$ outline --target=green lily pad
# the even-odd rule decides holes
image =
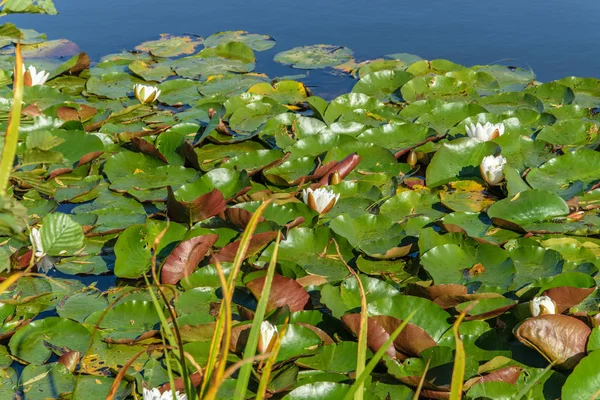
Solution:
[[[595,122],[578,119],[568,119],[560,121],[541,130],[536,137],[536,139],[543,140],[554,145],[574,146],[587,145],[598,142],[600,140],[600,136],[598,132],[598,126]]]
[[[109,72],[98,77],[94,76],[89,79],[86,84],[86,89],[89,93],[111,99],[126,97],[133,91],[133,86],[136,84],[144,84],[145,82],[126,73],[122,72]]]
[[[384,113],[388,112],[384,104],[375,98],[374,98],[362,93],[350,93],[338,97],[331,102],[327,108],[324,116],[327,121],[334,121],[343,114],[355,110],[363,110],[375,114]]]
[[[264,51],[269,49],[276,45],[275,39],[267,35],[255,34],[244,31],[227,31],[216,33],[208,37],[204,41],[204,45],[207,47],[215,47],[220,44],[233,41],[242,42],[255,51]]]
[[[458,178],[481,177],[479,166],[482,160],[485,156],[497,154],[499,150],[498,146],[494,143],[490,142],[481,142],[475,139],[469,138],[463,138],[444,144],[436,153],[427,168],[426,175],[427,183],[429,187],[435,187],[445,184]]]
[[[562,389],[562,398],[566,400],[572,400],[583,397],[593,397],[597,392],[598,385],[600,385],[600,374],[596,368],[597,364],[600,360],[600,352],[596,351],[589,354],[579,362],[572,373],[567,379]]]
[[[148,62],[141,60],[136,60],[128,65],[129,70],[138,76],[148,81],[164,81],[169,77],[175,75],[171,68],[171,62],[167,61]]]
[[[443,75],[435,75],[433,76],[418,76],[405,84],[401,90],[404,100],[410,102],[432,98],[441,98],[448,101],[459,101],[465,99],[471,99],[479,96],[470,86],[459,80]]]
[[[545,109],[548,109],[554,107],[571,104],[575,97],[573,90],[569,87],[556,82],[549,82],[528,88],[524,92],[533,95],[542,101]]]
[[[572,152],[568,152],[564,155],[550,160],[538,168],[532,169],[527,176],[527,182],[535,189],[542,189],[551,191],[558,194],[579,182],[583,184],[582,188],[589,188],[600,180],[600,153],[587,149],[580,149]],[[567,199],[573,196],[568,195]]]
[[[436,135],[434,130],[423,125],[415,123],[395,123],[383,125],[366,130],[357,136],[358,140],[376,144],[389,149],[395,152],[415,147],[423,143],[429,138]]]
[[[135,279],[140,277],[147,272],[151,265],[152,257],[152,248],[157,237],[165,230],[165,231],[156,249],[157,254],[168,246],[182,239],[186,231],[183,226],[172,222],[168,224],[162,221],[155,221],[149,220],[146,225],[132,225],[120,234],[114,249],[116,257],[115,267],[114,271],[116,276],[131,278]]]
[[[289,65],[294,68],[305,69],[316,69],[336,66],[351,60],[353,54],[351,50],[342,46],[326,45],[322,44],[320,45],[298,47],[276,54],[273,60],[285,65]]]
[[[9,345],[12,354],[32,364],[39,365],[45,363],[54,351],[44,343],[48,343],[56,347],[69,349],[71,351],[78,351],[84,353],[90,339],[90,334],[87,329],[80,324],[66,318],[48,317],[41,320],[37,320],[30,323],[16,332],[10,340]]]
[[[51,363],[43,365],[36,365],[32,364],[25,367],[22,372],[20,386],[23,391],[27,393],[27,399],[36,400],[43,400],[57,395],[63,393],[67,393],[73,390],[75,378],[64,365],[57,363]]]
[[[79,322],[83,322],[89,315],[96,311],[107,309],[108,304],[107,300],[103,297],[93,292],[82,292],[70,296],[66,299],[60,302],[57,308],[57,312],[60,317],[72,319]]]
[[[146,332],[153,330],[155,326],[160,322],[158,312],[152,302],[146,301],[130,300],[117,305],[107,311],[99,325],[100,328],[107,330],[106,336],[114,340],[127,339],[134,339]],[[90,315],[92,316],[85,321],[88,323],[94,323],[98,313]]]
[[[43,252],[49,255],[71,255],[75,252],[83,247],[83,232],[82,227],[67,214],[56,213],[46,215],[42,220],[42,226],[40,233]]]
[[[595,78],[583,78],[571,76],[571,77],[562,78],[556,82],[572,89],[575,94],[575,98],[574,103],[582,107],[594,107],[599,104],[600,96],[600,92],[598,89],[599,80]]]
[[[281,241],[278,255],[278,259],[284,262],[293,263],[301,266],[307,274],[323,276],[327,279],[333,281],[342,279],[347,276],[348,271],[343,261],[337,255],[336,249],[329,246],[332,235],[331,231],[326,228],[311,229],[307,228],[298,228],[291,230],[285,241]],[[344,260],[351,258],[351,255],[341,241],[339,242]],[[270,254],[270,247],[261,256],[267,258]]]
[[[385,102],[390,101],[401,101],[401,97],[398,92],[400,88],[412,79],[413,75],[407,72],[398,70],[381,70],[362,76],[360,80],[356,83],[352,90],[353,92],[365,94]]]
[[[549,145],[545,142],[541,140],[533,140],[526,136],[514,133],[507,133],[494,140],[502,149],[502,154],[507,160],[507,165],[513,167],[518,171],[523,172],[528,168],[533,168],[538,167],[545,162],[555,157],[550,151]]]
[[[436,75],[444,74],[451,71],[455,71],[464,69],[465,67],[459,64],[454,63],[448,60],[443,59],[425,60],[416,60],[413,58],[414,62],[411,63],[407,69],[407,72],[409,72],[416,76],[423,76],[431,74],[438,74]]]
[[[390,219],[382,215],[379,216],[375,215],[365,214],[361,216],[353,218],[345,215],[340,216],[330,222],[330,228],[339,235],[345,237],[352,246],[363,251],[367,254],[377,258],[393,258],[386,255],[389,251],[395,254],[394,258],[405,255],[405,251],[399,249],[400,243],[405,236],[404,232],[401,226],[396,224]],[[395,253],[400,250],[399,254]]]
[[[487,212],[494,222],[505,226],[507,222],[509,227],[514,227],[514,225],[527,229],[528,225],[541,221],[548,220],[557,217],[563,216],[569,213],[569,209],[566,203],[558,196],[550,192],[542,190],[529,190],[518,193],[511,199],[504,199],[495,203]]]
[[[516,271],[508,253],[494,245],[482,244],[476,250],[468,247],[462,247],[456,244],[447,244],[437,246],[423,254],[421,262],[429,274],[433,277],[435,284],[462,284],[477,288],[476,284],[507,289],[511,284]]]
[[[430,127],[434,129],[439,133],[445,133],[455,125],[466,118],[487,111],[486,109],[476,104],[460,102],[448,103],[443,102],[439,103],[431,103],[434,107],[418,116],[416,122]],[[431,107],[429,104],[423,104],[427,107]],[[437,104],[442,104],[440,105],[434,106]]]
[[[157,57],[173,57],[185,54],[193,54],[198,46],[202,43],[202,39],[198,37],[188,36],[173,36],[165,34],[162,34],[160,39],[151,41],[144,42],[136,47],[136,50],[147,52]]]

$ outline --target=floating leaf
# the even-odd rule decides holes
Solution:
[[[519,193],[511,199],[504,199],[493,204],[488,210],[488,214],[496,224],[510,228],[519,228],[526,229],[530,224],[551,219],[551,218],[563,216],[569,213],[569,209],[566,203],[558,196],[544,190],[528,190]]]
[[[481,177],[479,167],[484,156],[493,155],[498,152],[499,148],[494,142],[481,142],[475,139],[469,138],[460,139],[444,144],[436,153],[427,168],[426,177],[427,183],[429,187],[435,187],[445,184],[458,178],[475,177]]]
[[[600,181],[600,153],[589,149],[580,149],[572,152],[568,152],[564,155],[553,159],[547,162],[538,168],[532,169],[527,176],[527,182],[535,189],[540,189],[547,190],[557,193],[564,191],[570,186],[574,185],[578,182],[582,183],[584,188],[589,188],[595,183]]]
[[[274,58],[275,61],[295,68],[304,69],[315,69],[336,66],[344,63],[352,59],[352,51],[346,47],[329,45],[315,45],[311,46],[298,47],[276,54]]]
[[[80,324],[66,318],[50,317],[45,318],[45,319],[34,321],[17,331],[10,341],[9,345],[12,354],[26,361],[36,365],[40,365],[47,361],[52,353],[51,347],[44,343],[48,343],[57,348],[64,348],[84,353],[90,339],[90,334],[87,329]]]
[[[207,47],[215,47],[220,44],[232,41],[242,42],[255,51],[264,51],[271,48],[276,44],[275,39],[267,35],[255,34],[244,31],[226,31],[214,34],[208,37],[204,41],[204,45]]]
[[[56,213],[46,215],[42,221],[42,227],[40,231],[43,252],[47,254],[56,256],[61,255],[71,255],[75,252],[83,247],[83,239],[84,239],[82,227],[67,214]]]
[[[280,275],[273,276],[273,285],[269,294],[269,298],[266,311],[269,312],[281,307],[285,307],[289,308],[290,312],[294,312],[304,310],[309,301],[309,295],[296,281],[286,278]],[[249,281],[246,285],[256,298],[260,299],[263,287],[266,279],[262,277]]]
[[[199,263],[209,251],[211,246],[218,240],[218,235],[210,235],[198,236],[184,241],[179,244],[165,260],[161,270],[161,282],[171,284],[175,284],[183,278],[193,273]]]
[[[166,34],[162,34],[160,39],[151,41],[144,42],[136,47],[136,50],[148,52],[157,57],[173,57],[185,54],[193,54],[198,46],[202,43],[202,39],[198,37],[186,36],[173,36]]]
[[[586,349],[586,343],[591,331],[587,325],[576,318],[564,315],[540,315],[540,316],[528,319],[519,326],[515,334],[518,340],[526,345],[535,349],[543,355],[548,361],[553,363],[560,369],[573,369],[585,355]]]

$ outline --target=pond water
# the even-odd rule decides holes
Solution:
[[[191,33],[206,36],[218,31],[239,29],[272,35],[277,41],[277,46],[261,55],[270,61],[275,53],[297,46],[324,43],[351,47],[358,59],[367,59],[400,52],[417,54],[426,59],[445,58],[465,65],[503,63],[534,69],[539,80],[547,81],[571,75],[582,76],[600,76],[600,56],[596,45],[600,40],[600,31],[595,28],[600,10],[600,2],[587,0],[529,0],[478,1],[470,0],[440,0],[418,1],[378,0],[367,2],[359,0],[334,1],[310,0],[295,2],[276,0],[226,0],[215,2],[192,0],[165,1],[161,0],[58,0],[55,4],[61,15],[56,16],[22,15],[5,18],[21,27],[29,27],[48,34],[49,38],[67,38],[73,40],[94,59],[124,49],[132,49],[138,44],[166,32],[176,34]],[[272,76],[294,73],[286,68],[272,64],[263,71]]]

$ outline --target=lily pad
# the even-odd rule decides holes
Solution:
[[[50,317],[40,320],[34,321],[16,332],[10,341],[9,346],[11,353],[24,360],[36,365],[40,365],[47,361],[53,352],[52,347],[45,345],[48,343],[57,348],[66,348],[72,351],[77,351],[84,353],[90,339],[90,334],[87,329],[80,324],[65,318]]]
[[[445,144],[437,151],[427,169],[426,179],[429,187],[435,187],[445,184],[458,178],[475,177],[480,177],[479,165],[484,157],[490,155],[497,153],[499,149],[497,145],[491,142],[481,142],[475,139],[469,138],[463,138]]]
[[[304,69],[315,69],[336,66],[344,63],[352,59],[353,54],[351,50],[342,46],[326,45],[321,45],[298,47],[276,54],[274,58],[275,61],[295,68]]]
[[[187,54],[193,54],[198,46],[202,43],[202,39],[198,37],[188,36],[173,36],[166,34],[162,34],[160,39],[151,41],[144,42],[136,47],[136,50],[148,52],[154,56],[159,57],[172,57]]]
[[[267,35],[255,34],[244,31],[226,31],[222,32],[216,33],[208,37],[204,40],[204,45],[207,47],[215,47],[220,44],[232,41],[237,41],[245,44],[255,51],[264,51],[269,49],[276,45],[275,39]]]
[[[583,188],[589,188],[600,180],[598,173],[600,170],[600,153],[587,149],[580,149],[572,152],[568,152],[564,155],[550,160],[538,168],[532,169],[527,176],[527,182],[535,189],[542,189],[551,191],[559,194],[579,182],[583,183]],[[573,196],[571,194],[567,199]]]
[[[519,227],[527,229],[528,225],[538,222],[566,215],[569,211],[567,204],[558,196],[543,190],[529,190],[518,193],[511,199],[504,199],[495,203],[489,208],[488,213],[492,220],[499,225],[510,228]]]

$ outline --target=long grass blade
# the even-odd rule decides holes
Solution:
[[[348,392],[347,392],[343,400],[351,400],[358,389],[363,386],[365,382],[384,355],[387,349],[399,335],[416,313],[415,309],[394,331],[387,340],[378,350],[366,366],[364,371],[358,376]]]
[[[215,398],[216,394],[214,387],[219,385],[218,381],[222,380],[225,371],[225,367],[229,350],[229,340],[225,343],[223,336],[231,337],[231,327],[229,327],[228,332],[222,332],[226,325],[227,312],[225,310],[225,303],[231,303],[237,277],[246,254],[250,245],[251,239],[262,215],[265,209],[272,201],[269,200],[262,203],[254,213],[245,230],[240,241],[240,245],[236,254],[228,279],[223,288],[223,300],[221,304],[219,316],[213,336],[203,384],[201,393],[207,390],[204,400],[211,400]],[[221,356],[221,364],[216,364],[220,354]],[[212,387],[207,387],[209,381]]]
[[[243,355],[243,359],[255,356],[260,334],[260,327],[265,315],[275,270],[276,263],[281,235],[278,235],[276,241],[274,250],[268,266],[265,281],[257,307],[255,311],[254,317],[248,340],[245,347]],[[241,367],[238,377],[236,387],[236,394],[243,398],[245,397],[246,391],[252,371],[252,364],[246,364]]]
[[[360,324],[360,328],[358,336],[357,364],[356,369],[356,375],[359,376],[365,371],[367,348],[367,341],[368,319],[366,294],[361,280],[358,274],[346,263],[341,254],[338,243],[333,239],[336,249],[337,255],[357,281],[359,289],[361,301]],[[364,381],[362,381],[356,389],[354,393],[354,400],[362,400],[364,396]]]
[[[216,372],[216,374],[213,378],[213,384],[210,388],[205,398],[209,399],[215,397],[225,374],[225,368],[228,356],[229,348],[229,344],[231,339],[232,319],[232,314],[231,310],[233,293],[234,288],[229,288],[222,268],[220,263],[217,259],[215,263],[217,270],[219,279],[223,288],[223,296],[220,313],[223,314],[223,333],[220,335],[221,339],[216,343],[220,343],[221,352],[220,359]]]
[[[162,338],[163,346],[165,346],[164,355],[165,359],[165,363],[167,367],[167,375],[169,379],[169,383],[171,390],[171,394],[173,398],[173,400],[177,400],[176,398],[175,379],[172,368],[171,364],[171,360],[169,354],[169,352],[166,345],[165,338],[163,335]]]
[[[425,366],[424,370],[418,385],[415,391],[413,398],[413,400],[419,400],[420,394],[421,391],[424,384],[431,360],[431,357],[427,362]]]
[[[6,195],[8,188],[9,178],[11,173],[18,144],[20,120],[22,106],[24,79],[22,71],[23,67],[23,61],[21,52],[20,41],[17,44],[15,54],[15,66],[13,90],[13,104],[11,108],[9,122],[4,139],[5,139],[4,145],[0,159],[0,195]]]
[[[451,383],[450,400],[460,400],[462,397],[463,388],[465,372],[466,360],[464,345],[460,336],[459,327],[466,315],[467,310],[462,312],[454,323],[453,328],[453,332],[455,340],[455,358]]]
[[[368,320],[366,295],[362,283],[358,274],[352,270],[358,283],[361,299],[361,305],[360,332],[358,338],[358,349],[357,360],[356,375],[358,376],[362,375],[366,366],[367,340]],[[362,381],[357,388],[353,398],[356,400],[362,400],[364,396],[364,381]]]
[[[15,53],[15,74],[13,88],[13,104],[10,110],[10,117],[4,138],[4,147],[2,150],[2,157],[0,157],[0,195],[5,196],[8,189],[8,182],[17,151],[17,147],[19,143],[19,126],[21,123],[21,111],[23,99],[23,57],[21,54],[21,41],[18,41]]]

